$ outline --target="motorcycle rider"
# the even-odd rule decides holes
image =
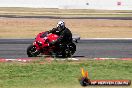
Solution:
[[[47,31],[50,33],[52,33],[58,35],[59,37],[57,40],[50,43],[49,42],[49,46],[55,45],[56,46],[60,48],[60,49],[64,49],[64,47],[62,47],[59,45],[61,42],[62,45],[66,45],[72,42],[72,34],[70,30],[65,26],[65,22],[62,20],[57,23],[57,27],[52,29],[52,30]]]
[[[57,27],[52,29],[52,30],[47,31],[50,33],[52,33],[57,35],[60,37],[55,41],[50,43],[49,45],[52,45],[60,43],[63,44],[67,44],[71,42],[72,42],[72,34],[70,30],[66,27],[65,26],[65,22],[64,21],[60,21],[57,23]]]

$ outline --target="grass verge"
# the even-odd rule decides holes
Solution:
[[[49,63],[47,62],[42,63],[44,64],[40,64],[38,60],[37,62],[23,63],[14,62],[12,63],[0,63],[0,88],[82,88],[79,83],[78,80],[78,79],[81,75],[80,67],[81,69],[82,67],[89,72],[90,79],[94,80],[95,79],[128,79],[132,80],[132,61],[128,61],[112,60],[96,61],[92,60],[88,60],[86,61],[53,61]],[[114,86],[110,87],[108,88],[114,88]],[[130,86],[126,88],[128,88],[132,87],[132,86]],[[118,87],[121,88],[125,88],[123,87]],[[98,88],[100,88],[99,86]]]

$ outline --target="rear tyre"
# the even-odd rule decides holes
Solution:
[[[66,58],[71,57],[71,53],[70,53],[69,49],[65,49],[62,53],[62,58]]]
[[[71,43],[67,45],[61,45],[60,43],[58,51],[56,50],[55,54],[57,54],[54,56],[62,58],[66,58],[70,57],[75,53],[76,49],[76,45],[73,43]]]
[[[72,55],[75,53],[76,49],[76,45],[74,43],[70,43],[68,46],[71,54]]]
[[[71,43],[65,46],[65,50],[63,50],[62,55],[62,57],[66,58],[70,57],[75,53],[76,49],[76,45],[73,43]]]
[[[27,53],[28,57],[35,57],[41,53],[37,50],[36,51],[36,46],[32,45],[30,45],[27,49]]]

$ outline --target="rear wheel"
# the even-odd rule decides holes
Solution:
[[[76,50],[76,45],[73,43],[71,43],[67,46],[69,46],[69,49],[72,56],[75,52]]]
[[[41,53],[37,50],[36,51],[36,46],[32,45],[30,45],[27,49],[27,53],[28,57],[35,57]]]
[[[66,58],[70,57],[75,53],[76,49],[76,45],[73,43],[69,43],[71,44],[65,45],[59,44],[58,48],[59,47],[57,50],[56,49],[54,53],[56,54],[54,55],[55,57]],[[53,54],[52,53],[52,55],[53,55]]]
[[[71,53],[69,49],[64,49],[66,50],[62,53],[62,57],[65,58],[71,57],[72,54]]]

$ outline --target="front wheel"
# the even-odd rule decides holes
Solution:
[[[35,57],[41,53],[36,49],[36,46],[32,45],[30,45],[27,49],[27,53],[28,57]]]

